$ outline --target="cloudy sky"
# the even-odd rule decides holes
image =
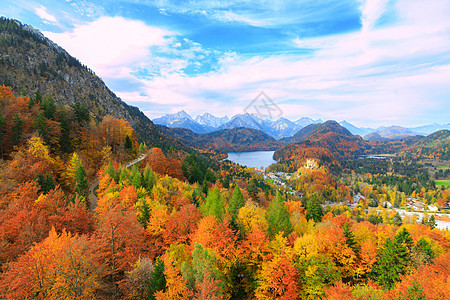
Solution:
[[[151,118],[183,109],[193,116],[207,112],[220,116],[241,113],[262,90],[281,110],[284,117],[295,120],[303,116],[325,119],[345,120],[360,126],[400,125],[407,126],[450,122],[450,0],[260,0],[224,1],[208,0],[174,1],[169,0],[81,1],[62,0],[42,1],[2,0],[0,4],[0,15],[15,19],[39,29],[48,37],[60,45],[99,75],[115,93],[128,103],[137,106]]]

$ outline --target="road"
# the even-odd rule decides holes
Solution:
[[[99,183],[99,178],[96,178],[90,186],[89,189],[89,194],[88,198],[90,203],[90,208],[92,211],[97,207],[97,203],[98,199],[94,192],[97,187],[98,187]],[[127,168],[141,161],[147,157],[148,153],[141,155],[140,157],[130,162],[125,165],[125,168]]]

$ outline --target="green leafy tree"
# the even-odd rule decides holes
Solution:
[[[109,162],[105,170],[106,173],[109,174],[110,177],[114,179],[117,184],[119,181],[119,175],[117,171],[111,162]]]
[[[141,202],[139,208],[138,206],[139,211],[138,220],[141,225],[146,229],[150,216],[150,208],[149,204],[146,200],[145,198],[142,198],[140,202]]]
[[[43,99],[41,103],[41,107],[43,108],[45,117],[48,119],[54,119],[56,110],[56,106],[55,103],[51,97],[47,97]]]
[[[40,187],[39,192],[42,193],[46,194],[51,190],[55,188],[55,186],[54,181],[52,176],[48,171],[45,175],[39,172],[36,176],[35,179],[37,183],[38,183]]]
[[[47,120],[44,115],[43,112],[36,117],[34,124],[34,127],[47,145],[50,141],[49,136],[49,126]]]
[[[322,207],[319,202],[316,195],[314,195],[307,201],[306,210],[307,210],[306,215],[307,220],[313,219],[314,221],[319,222],[322,220],[323,214],[324,216]]]
[[[182,166],[182,170],[184,175],[188,180],[191,183],[197,182],[201,182],[205,179],[205,175],[202,171],[198,160],[196,154],[192,153],[186,157],[183,161]]]
[[[240,208],[244,206],[244,201],[243,196],[239,187],[236,185],[233,191],[232,197],[231,198],[229,202],[229,213],[231,217],[231,221],[233,225],[236,225],[235,222]]]
[[[220,193],[220,191],[217,187],[211,192],[212,191],[209,192],[204,204],[202,205],[201,210],[204,215],[209,215],[215,217],[217,221],[223,220],[222,219],[225,212],[224,203],[224,201]]]
[[[427,222],[426,221],[426,225],[427,225],[431,228],[433,229],[436,228],[437,224],[435,218],[434,214],[433,216],[432,214],[431,216]]]
[[[395,216],[394,216],[392,220],[392,224],[397,225],[395,226],[400,226],[404,223],[402,223],[402,219],[399,213],[397,212]]]
[[[131,146],[133,146],[131,138],[127,135],[125,139],[124,145],[126,150],[129,151],[131,151],[133,147]]]
[[[152,169],[148,166],[146,166],[145,170],[144,168],[143,180],[143,184],[147,191],[151,191],[153,187],[156,183],[156,176]]]
[[[18,114],[15,114],[13,121],[12,131],[11,144],[13,146],[18,145],[21,140],[23,132],[23,121],[19,116]]]
[[[412,243],[412,239],[410,233],[404,228],[394,236],[394,241],[388,238],[385,243],[384,248],[379,255],[379,258],[373,269],[371,276],[374,279],[385,288],[392,288],[397,281],[399,281],[401,275],[405,274],[406,268],[410,262],[410,254]]]
[[[359,253],[359,248],[357,243],[355,240],[354,234],[350,231],[348,224],[349,223],[345,223],[343,227],[343,231],[344,235],[346,238],[346,242],[349,247],[354,251],[355,255],[358,255]]]
[[[142,174],[141,174],[138,166],[136,165],[134,166],[133,167],[131,173],[131,183],[136,189],[142,186]]]
[[[119,183],[123,183],[125,180],[129,180],[129,175],[126,169],[126,168],[122,167],[124,168],[121,168],[120,172]]]
[[[280,193],[278,193],[273,199],[270,204],[267,210],[268,232],[270,239],[274,238],[276,234],[277,234],[281,231],[285,237],[289,235],[293,230],[291,222],[289,213],[282,198]]]
[[[0,113],[0,153],[1,159],[3,159],[4,151],[4,139],[6,135],[6,122],[4,119],[3,114]]]
[[[89,192],[89,187],[87,181],[87,176],[84,167],[80,164],[77,169],[75,175],[75,192],[79,194],[78,195],[82,196],[86,199],[87,199]]]
[[[166,287],[166,279],[164,273],[164,261],[160,259],[159,258],[157,262],[155,265],[151,280],[150,279],[149,290],[149,300],[154,300],[156,299],[154,294],[158,291],[164,291]]]
[[[190,289],[194,291],[196,287],[201,286],[207,275],[212,278],[215,283],[222,287],[224,278],[218,266],[218,261],[215,253],[208,249],[203,247],[200,243],[196,243],[194,249],[192,253],[192,263],[183,262],[181,268],[181,272],[183,276],[186,280]],[[221,295],[221,290],[216,291]]]

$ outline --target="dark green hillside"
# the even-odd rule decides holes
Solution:
[[[178,139],[186,145],[196,148],[206,148],[224,152],[256,151],[263,150],[275,150],[280,147],[280,143],[270,136],[260,130],[245,128],[224,129],[204,134],[197,134],[188,129],[176,128],[171,128],[164,126],[160,126],[161,129],[168,134]]]

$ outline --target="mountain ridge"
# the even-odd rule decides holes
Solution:
[[[184,148],[180,143],[160,131],[147,116],[142,113],[138,108],[127,104],[114,94],[97,75],[62,48],[47,38],[38,30],[29,25],[25,25],[18,21],[1,17],[0,22],[0,83],[11,87],[17,92],[32,97],[37,91],[44,97],[51,97],[57,104],[66,105],[77,103],[85,105],[98,120],[108,115],[128,121],[139,135],[140,139],[148,143],[165,149],[171,147]]]

